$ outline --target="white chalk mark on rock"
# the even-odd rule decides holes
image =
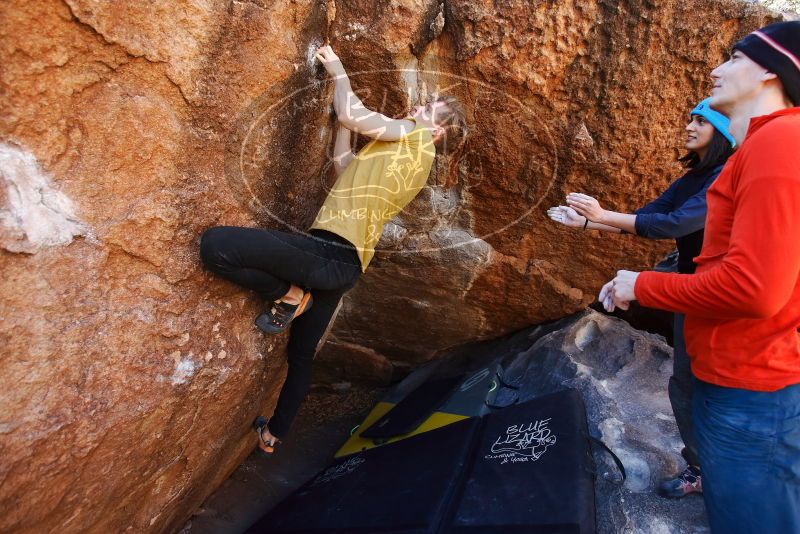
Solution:
[[[175,361],[175,368],[171,377],[170,378],[170,382],[174,385],[178,385],[185,384],[193,375],[197,367],[197,366],[191,357],[193,353],[189,353],[185,358],[181,359],[180,357],[175,358],[173,352],[172,356]]]
[[[310,69],[313,73],[316,67],[315,62],[316,61],[315,54],[317,53],[318,49],[322,47],[322,43],[318,40],[314,38],[309,44],[307,48],[306,55],[306,62],[309,69]]]
[[[23,149],[0,142],[0,179],[3,187],[0,193],[0,247],[11,252],[34,254],[47,247],[60,246],[70,243],[75,236],[88,236],[88,229],[75,215],[72,202],[65,194],[53,188],[50,178],[42,171],[35,157]]]

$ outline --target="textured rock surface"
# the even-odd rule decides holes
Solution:
[[[255,225],[253,217],[237,203],[224,177],[224,151],[237,114],[272,85],[307,70],[305,51],[311,38],[322,38],[328,25],[325,6],[291,2],[252,3],[226,2],[99,2],[77,1],[5,2],[0,12],[0,54],[3,58],[0,127],[4,141],[26,159],[31,154],[52,189],[69,201],[88,238],[27,254],[12,254],[8,242],[34,244],[36,239],[4,224],[2,229],[0,331],[3,346],[0,443],[0,532],[170,532],[182,522],[255,446],[249,422],[273,404],[284,368],[281,339],[268,343],[251,325],[259,303],[251,296],[204,273],[197,260],[197,235],[213,224]],[[283,141],[286,146],[302,146],[318,139],[317,127],[311,124]],[[309,167],[321,167],[324,150],[307,156]],[[3,190],[14,179],[3,159]],[[13,213],[14,203],[5,202],[2,209]]]
[[[0,212],[0,223],[4,231],[0,235],[0,246],[7,251],[22,253],[35,253],[46,247],[63,245],[72,241],[73,237],[86,234],[83,226],[76,218],[71,201],[63,194],[53,189],[48,177],[43,174],[32,155],[18,148],[3,144],[0,148],[0,163],[3,197]]]
[[[400,51],[377,65],[374,50],[391,50],[396,41],[396,27],[408,24],[409,13],[359,21],[364,30],[358,39],[345,38],[356,24],[347,16],[334,22],[330,35],[340,39],[344,58],[353,58],[360,68],[418,68],[412,95],[440,86],[468,103],[471,124],[470,139],[456,167],[455,186],[445,190],[448,166],[441,160],[430,187],[408,208],[381,242],[382,251],[346,300],[334,329],[334,340],[365,345],[397,367],[426,360],[447,348],[470,340],[489,337],[577,311],[592,301],[600,285],[621,268],[641,269],[651,265],[670,247],[626,236],[584,234],[551,224],[544,214],[546,207],[562,203],[566,192],[583,191],[597,196],[607,206],[630,211],[652,198],[681,172],[676,163],[687,109],[710,88],[709,73],[739,35],[766,21],[763,12],[748,4],[727,2],[650,3],[646,2],[482,2],[451,0],[443,3],[444,31],[428,44],[415,42],[411,53]],[[339,1],[339,13],[353,13]],[[432,20],[433,10],[423,20]]]
[[[326,356],[333,370],[382,382],[396,367],[426,360],[445,348],[579,310],[590,300],[600,282],[617,268],[650,266],[664,249],[627,239],[572,234],[548,224],[542,210],[572,190],[585,190],[620,208],[631,208],[652,196],[675,175],[678,133],[689,105],[708,88],[707,73],[736,37],[773,17],[752,5],[729,1],[584,3],[474,2],[463,0],[187,1],[7,0],[0,11],[0,184],[0,339],[3,344],[0,442],[0,531],[167,532],[179,526],[254,446],[247,427],[256,413],[270,410],[284,372],[283,339],[265,340],[250,324],[260,305],[253,296],[206,274],[197,261],[197,236],[208,226],[223,224],[303,227],[311,220],[332,176],[326,155],[332,125],[327,109],[331,90],[312,60],[314,48],[329,38],[344,60],[366,103],[392,115],[440,88],[463,97],[473,123],[472,136],[460,160],[440,160],[431,185],[389,231],[374,266],[345,303]],[[355,364],[336,362],[351,353]],[[447,192],[439,184],[456,182]]]

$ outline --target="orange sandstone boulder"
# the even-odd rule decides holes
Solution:
[[[543,212],[571,191],[584,191],[621,210],[633,209],[658,193],[679,173],[680,132],[688,110],[709,88],[708,73],[737,37],[777,16],[745,2],[702,0],[686,2],[477,2],[465,0],[173,1],[7,0],[0,11],[0,334],[3,350],[0,369],[0,532],[172,532],[223,481],[255,444],[248,424],[257,413],[270,413],[285,372],[284,337],[264,338],[251,323],[263,304],[251,294],[204,272],[198,260],[198,237],[207,227],[224,224],[304,229],[313,218],[333,177],[328,156],[335,124],[329,109],[331,87],[312,54],[328,40],[340,54],[365,104],[394,116],[438,91],[458,95],[468,110],[471,134],[463,152],[439,159],[427,189],[388,227],[373,265],[344,303],[319,362],[346,379],[386,382],[396,370],[436,356],[442,349],[567,315],[589,304],[600,284],[619,268],[642,269],[652,264],[669,245],[573,232],[550,223]]]

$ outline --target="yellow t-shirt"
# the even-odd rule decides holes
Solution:
[[[384,224],[400,212],[419,192],[425,186],[435,155],[435,149],[430,131],[415,122],[415,128],[397,141],[385,141],[373,140],[362,148],[339,177],[330,191],[311,228],[326,230],[335,233],[351,242],[356,248],[364,271],[374,255],[374,248],[380,238]]]

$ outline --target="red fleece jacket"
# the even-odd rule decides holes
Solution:
[[[695,275],[649,272],[639,274],[634,291],[641,305],[685,313],[685,337],[694,375],[701,380],[722,386],[761,391],[772,391],[800,382],[800,337],[797,330],[800,325],[800,106],[751,119],[746,138],[707,193],[708,210],[703,248],[695,261],[698,266]]]

